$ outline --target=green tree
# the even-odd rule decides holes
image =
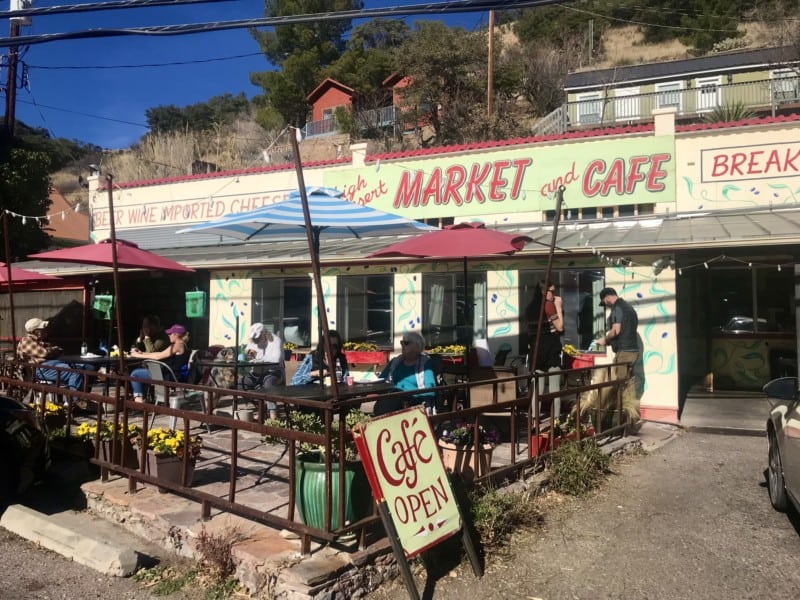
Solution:
[[[206,102],[197,103],[180,108],[173,105],[161,106],[147,109],[145,114],[150,132],[155,133],[166,133],[180,131],[208,131],[219,125],[231,122],[242,115],[247,113],[249,109],[249,104],[244,92],[235,96],[228,94],[213,97]]]
[[[0,151],[0,205],[4,209],[16,214],[37,217],[46,215],[51,203],[49,196],[49,170],[52,163],[46,153],[19,147],[19,141],[15,140],[12,147]],[[33,219],[9,218],[9,244],[14,256],[8,258],[11,262],[48,247],[50,237],[46,231],[48,223],[45,219]],[[5,243],[2,239],[2,231],[0,231],[0,242]]]
[[[258,99],[260,107],[259,116],[262,121],[276,113],[281,115],[285,122],[299,127],[305,124],[309,108],[306,97],[320,82],[323,69],[337,60],[345,48],[344,34],[350,29],[351,21],[344,19],[331,20],[318,20],[302,23],[279,25],[270,30],[250,30],[268,60],[281,70],[250,73],[251,82],[263,89],[263,98]],[[275,17],[356,10],[363,7],[361,0],[265,0],[265,16]],[[272,111],[264,110],[268,106]]]
[[[486,117],[486,103],[487,41],[484,33],[469,32],[457,27],[449,28],[440,22],[422,21],[415,24],[416,29],[399,48],[397,62],[398,70],[411,77],[411,84],[403,91],[403,105],[405,117],[412,123],[427,122],[435,135],[437,145],[484,139],[491,136],[491,125]],[[424,145],[433,140],[421,128],[419,138]]]

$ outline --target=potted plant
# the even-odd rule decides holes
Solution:
[[[466,350],[466,346],[459,344],[451,344],[449,345],[438,345],[426,349],[426,353],[440,355],[448,362],[459,364],[463,363]]]
[[[585,437],[593,437],[595,433],[592,423],[585,423],[581,420],[576,420],[574,413],[570,413],[567,418],[563,423],[558,419],[555,419],[552,428],[548,431],[542,432],[537,436],[536,434],[532,435],[531,445],[533,456],[539,456],[551,450],[556,450],[566,440],[576,440],[578,436],[578,429],[580,429],[580,436],[582,440]]]
[[[30,408],[37,411],[42,416],[45,426],[48,431],[52,431],[59,428],[63,428],[66,424],[66,412],[63,406],[46,400],[43,404],[33,402],[26,405]]]
[[[469,422],[458,422],[450,426],[445,423],[439,434],[438,443],[444,466],[454,472],[459,473],[465,482],[472,482],[475,478],[485,475],[490,469],[493,450],[499,442],[499,437],[496,430]]]
[[[109,463],[114,457],[123,466],[133,469],[138,469],[139,464],[136,450],[134,448],[131,440],[138,438],[141,434],[141,427],[132,424],[128,425],[127,435],[123,432],[121,422],[115,426],[111,421],[102,421],[98,424],[87,422],[81,423],[76,430],[76,437],[80,440],[92,444],[95,451],[93,455]],[[123,462],[123,447],[125,449]]]
[[[343,345],[343,350],[349,364],[354,365],[366,365],[377,366],[386,364],[389,359],[389,351],[380,349],[376,344],[368,342],[345,342]]]
[[[295,351],[297,348],[297,344],[288,341],[284,341],[283,345],[284,355],[284,360],[296,360]]]
[[[146,473],[163,480],[178,484],[190,486],[193,478],[194,467],[202,449],[202,437],[191,435],[187,443],[183,432],[162,427],[148,430],[146,444],[147,454]],[[188,460],[189,468],[186,483],[182,482],[184,460]],[[140,431],[134,440],[137,447],[141,448],[145,442]]]
[[[344,524],[339,523],[339,478],[340,462],[339,447],[340,421],[335,421],[331,428],[331,466],[332,482],[331,530],[335,531],[345,524],[355,522],[369,515],[372,507],[372,494],[351,434],[345,445],[344,468]],[[324,445],[299,441],[295,462],[295,503],[301,518],[305,524],[318,529],[324,529],[326,471]],[[322,418],[316,413],[292,411],[287,420],[267,419],[264,424],[272,427],[285,428],[324,436],[325,430]],[[369,416],[354,408],[345,417],[345,432],[350,435],[354,427],[369,420]],[[267,436],[264,441],[275,443],[284,443],[286,438]]]
[[[582,354],[577,348],[571,344],[565,344],[562,348],[562,365],[563,369],[567,370],[573,368],[574,359]]]

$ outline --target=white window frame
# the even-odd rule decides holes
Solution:
[[[696,78],[694,82],[696,90],[696,104],[697,112],[710,112],[721,104],[721,88],[722,80],[721,76]],[[707,90],[713,86],[714,87],[713,100],[713,104],[707,103],[711,95]]]
[[[800,100],[800,68],[786,68],[784,69],[777,69],[770,72],[771,86],[772,91],[771,95],[774,102],[779,103],[796,101]]]
[[[676,107],[679,114],[683,112],[683,101],[684,81],[669,81],[671,82],[656,83],[654,89],[656,96],[656,108]],[[677,103],[669,101],[672,95],[677,95]]]
[[[640,87],[635,87],[619,88],[615,90],[614,111],[616,121],[622,121],[637,120],[641,118],[641,106]]]
[[[588,124],[595,125],[603,122],[603,91],[596,91],[594,92],[588,92],[576,95],[576,101],[577,105],[576,109],[578,125],[584,125]],[[595,108],[596,106],[597,110],[589,113],[586,109]]]

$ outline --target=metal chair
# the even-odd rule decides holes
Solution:
[[[153,384],[153,397],[155,405],[162,404],[174,409],[180,409],[184,403],[199,400],[202,412],[206,415],[205,397],[203,392],[191,390],[172,388],[164,383],[160,384],[156,383],[169,381],[175,382],[179,381],[170,366],[160,361],[149,359],[145,359],[142,364],[148,369],[152,382],[157,382]],[[177,417],[171,417],[170,428],[174,430],[177,424]],[[150,426],[152,427],[156,416],[154,412]],[[206,428],[210,433],[210,424],[206,422]]]

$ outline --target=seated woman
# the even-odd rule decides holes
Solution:
[[[401,354],[393,358],[381,372],[380,377],[393,384],[398,391],[407,391],[430,388],[434,388],[436,384],[435,374],[432,361],[427,355],[421,354],[425,346],[425,341],[422,335],[416,332],[406,332],[401,341]],[[406,401],[400,398],[384,399],[377,400],[373,410],[373,415],[380,415],[399,410],[403,408]],[[424,403],[427,414],[433,414],[435,410],[435,392],[431,391],[414,395],[408,402],[409,407]]]
[[[285,377],[283,343],[280,337],[266,329],[262,323],[256,323],[251,326],[249,333],[250,340],[245,349],[245,357],[249,362],[257,364],[249,368],[238,381],[239,387],[246,390],[263,389],[283,384]],[[277,419],[277,407],[275,403],[267,401],[267,408],[271,419]]]
[[[315,351],[308,354],[304,359],[293,376],[290,385],[304,385],[319,381],[320,370],[320,366],[324,366],[324,372],[330,376],[330,370],[324,359],[324,344],[320,341]],[[337,330],[329,330],[329,337],[332,353],[333,351],[335,365],[334,369],[342,380],[349,375],[349,369],[346,357],[342,352],[342,339]]]
[[[137,349],[132,349],[131,356],[138,358],[148,359],[161,361],[171,368],[172,373],[179,374],[188,362],[190,351],[187,346],[188,333],[186,328],[179,324],[175,324],[166,330],[171,344],[163,350],[152,352],[143,352]],[[144,402],[144,391],[145,383],[137,381],[130,381],[135,402]],[[146,367],[138,367],[131,372],[131,377],[143,379],[151,379],[149,371]],[[164,372],[164,379],[173,380],[171,372]]]

